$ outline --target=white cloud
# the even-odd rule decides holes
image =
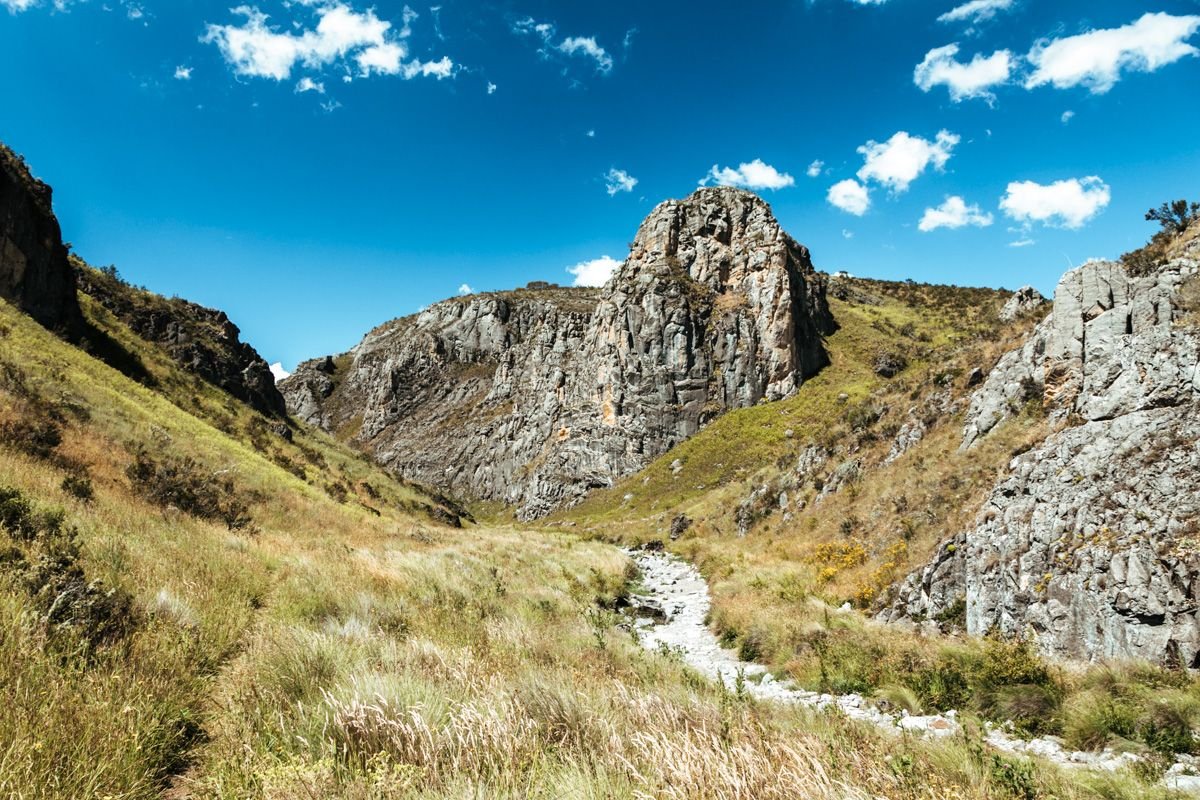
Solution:
[[[498,87],[496,84],[489,81],[486,89],[488,95],[492,95],[497,91]]]
[[[914,69],[914,82],[923,92],[929,92],[934,86],[943,85],[948,87],[951,100],[955,102],[975,98],[985,99],[990,103],[996,99],[990,88],[1008,82],[1013,68],[1013,56],[1008,50],[1000,50],[987,57],[977,53],[969,63],[961,63],[955,59],[960,47],[955,43],[929,51],[922,62]]]
[[[795,182],[793,177],[786,173],[782,173],[772,166],[765,163],[760,159],[755,159],[750,163],[742,163],[735,169],[728,167],[720,168],[714,164],[707,176],[699,182],[701,186],[711,182],[721,186],[732,186],[757,190],[767,189],[774,190],[793,186]]]
[[[926,209],[918,227],[921,232],[928,232],[942,228],[956,229],[968,226],[985,227],[992,225],[994,220],[992,214],[983,212],[977,204],[967,205],[962,196],[949,196],[939,207]]]
[[[897,194],[906,191],[911,183],[931,165],[938,170],[943,170],[954,148],[961,141],[958,135],[942,130],[936,136],[935,141],[931,142],[920,137],[915,137],[903,131],[897,132],[887,142],[879,143],[872,140],[856,150],[864,156],[865,164],[857,173],[858,178],[864,182],[872,180],[882,184]]]
[[[297,83],[294,91],[297,93],[303,93],[311,91],[321,94],[325,94],[325,88],[322,82],[315,81],[309,77],[305,76],[300,79]]]
[[[109,12],[123,8],[128,19],[134,21],[141,20],[143,25],[149,25],[146,21],[147,15],[143,6],[134,0],[122,0],[110,6],[106,4],[102,5],[103,10]],[[0,0],[0,8],[6,9],[14,15],[43,5],[42,0]],[[51,0],[50,4],[56,12],[67,12],[71,6],[79,2],[86,2],[86,0]]]
[[[237,75],[287,80],[298,66],[311,70],[319,70],[334,63],[352,61],[362,78],[375,74],[399,75],[407,79],[418,76],[447,77],[453,74],[453,63],[447,58],[429,62],[407,61],[409,50],[405,41],[411,34],[411,21],[417,16],[407,5],[402,12],[403,26],[397,31],[391,22],[379,18],[373,8],[359,13],[344,2],[334,1],[301,0],[301,5],[314,8],[316,27],[309,29],[296,20],[289,28],[269,24],[269,17],[256,7],[244,5],[233,8],[231,12],[242,19],[238,24],[209,24],[201,41],[216,45]]]
[[[1061,116],[1061,120],[1062,124],[1066,125],[1073,119],[1076,114],[1073,110],[1068,110],[1063,112]]]
[[[603,47],[599,46],[594,37],[568,37],[557,46],[558,50],[568,55],[582,54],[592,58],[597,62],[597,69],[601,72],[607,73],[613,68],[613,60]]]
[[[1019,240],[1011,242],[1008,246],[1012,248],[1022,248],[1035,245],[1036,241],[1028,238],[1024,238]]]
[[[557,27],[552,23],[540,23],[531,17],[527,17],[513,23],[511,30],[518,34],[535,36],[541,40],[544,46],[537,51],[545,58],[550,58],[553,51],[568,56],[581,55],[593,59],[596,63],[597,71],[606,74],[612,71],[614,63],[612,56],[601,46],[593,36],[567,36],[554,45],[553,41],[557,33]],[[625,47],[628,48],[629,34],[627,34]]]
[[[191,67],[181,66],[177,66],[174,72],[174,79],[179,80],[191,80],[193,70]]]
[[[842,234],[843,238],[848,240],[854,238],[854,233],[847,229],[843,229]]]
[[[402,64],[401,73],[406,80],[416,77],[433,77],[439,80],[453,76],[455,67],[454,63],[449,58],[444,56],[440,60],[423,62],[415,60]]]
[[[457,291],[458,295],[463,296],[474,294],[475,290],[467,283],[463,283],[458,287]]]
[[[280,362],[276,362],[269,365],[270,372],[273,376],[276,383],[280,382],[290,376],[291,373],[284,369],[284,368]]]
[[[1040,40],[1026,57],[1034,68],[1024,85],[1030,89],[1049,84],[1061,89],[1083,85],[1095,94],[1106,93],[1120,79],[1122,71],[1151,72],[1200,51],[1185,42],[1200,29],[1200,16],[1174,16],[1164,13],[1147,13],[1135,22],[1118,28],[1095,30],[1083,34],[1052,40]]]
[[[596,287],[604,285],[614,273],[624,263],[614,259],[607,255],[603,255],[599,258],[582,262],[570,267],[566,271],[574,276],[573,286]]]
[[[868,189],[863,185],[852,179],[846,179],[832,186],[828,192],[827,199],[830,204],[848,213],[858,216],[863,216],[870,207],[870,197]]]
[[[609,170],[605,177],[606,189],[610,196],[614,196],[621,192],[631,192],[639,181],[624,170],[614,168]]]
[[[972,24],[976,24],[987,21],[995,17],[998,13],[1010,9],[1014,4],[1015,0],[971,0],[939,16],[938,21],[943,23],[966,22]]]
[[[815,178],[820,176],[823,170],[825,165],[823,161],[819,159],[815,159],[806,169],[806,175],[811,178]]]
[[[1032,181],[1014,182],[1008,184],[1007,190],[1000,203],[1001,210],[1012,219],[1027,224],[1039,222],[1049,226],[1078,229],[1094,217],[1108,205],[1111,199],[1111,188],[1096,176],[1062,180],[1049,185],[1042,185]]]

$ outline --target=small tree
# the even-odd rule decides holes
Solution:
[[[1158,209],[1150,209],[1144,218],[1148,221],[1157,221],[1161,226],[1163,231],[1173,235],[1178,235],[1182,233],[1194,222],[1200,218],[1200,203],[1194,202],[1189,204],[1187,200],[1180,199],[1169,203],[1163,203]]]

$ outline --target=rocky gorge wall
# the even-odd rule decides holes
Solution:
[[[1037,448],[1016,455],[971,527],[941,545],[931,562],[900,585],[882,619],[963,625],[968,633],[982,635],[991,631],[1032,637],[1048,654],[1081,659],[1132,658],[1200,668],[1200,378],[1200,332],[1193,317],[1200,281],[1195,251],[1150,275],[1132,278],[1119,263],[1093,262],[1065,274],[1056,292],[1053,310],[1022,347],[1005,355],[972,397],[962,445],[968,449],[1029,402],[1042,403],[1055,430]]]
[[[177,298],[166,298],[129,285],[115,275],[91,268],[76,260],[73,279],[79,291],[89,296],[119,319],[141,338],[163,348],[179,365],[268,416],[285,417],[287,412],[283,397],[278,390],[268,364],[254,348],[240,339],[240,330],[223,311],[208,308]]]
[[[531,289],[450,300],[374,330],[348,354],[306,362],[281,386],[292,413],[362,443],[379,460],[405,476],[469,496],[512,504],[523,519],[542,515],[637,470],[723,412],[787,396],[826,362],[821,337],[833,330],[822,277],[814,271],[808,252],[781,229],[766,203],[747,191],[706,187],[685,200],[662,203],[643,221],[624,264],[603,289]]]
[[[49,186],[33,177],[24,161],[4,145],[0,143],[0,297],[13,303],[46,327],[69,332],[77,328],[82,319],[75,292],[74,280],[59,225],[52,208],[52,192]]]

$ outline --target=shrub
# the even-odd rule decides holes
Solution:
[[[1056,686],[1040,684],[1018,684],[1002,687],[986,692],[977,699],[979,710],[989,718],[1010,721],[1018,731],[1030,735],[1041,735],[1058,732],[1062,728],[1058,713],[1062,694]]]
[[[189,457],[156,460],[140,447],[134,452],[134,462],[125,470],[134,490],[145,499],[164,508],[173,507],[198,518],[223,521],[231,531],[247,528],[251,521],[246,500],[240,497],[231,478],[202,470],[199,464]]]
[[[1054,680],[1047,667],[1027,641],[1020,639],[1013,641],[1004,641],[993,635],[985,639],[983,651],[974,666],[972,678],[979,688],[984,690],[1026,684],[1045,686],[1054,685]]]
[[[887,351],[878,354],[874,360],[873,369],[876,374],[882,377],[891,378],[903,371],[908,365],[908,361],[906,357],[902,352],[896,351]]]
[[[1122,255],[1121,260],[1131,274],[1136,275],[1148,274],[1164,264],[1168,259],[1170,244],[1200,219],[1200,203],[1189,203],[1183,199],[1164,204],[1159,207],[1148,211],[1145,216],[1146,220],[1159,222],[1161,228],[1144,247]]]
[[[866,430],[873,426],[883,417],[884,409],[868,401],[848,407],[844,415],[845,420],[852,430],[857,432]]]
[[[25,417],[7,422],[0,431],[0,438],[7,445],[28,455],[45,460],[52,459],[56,448],[61,444],[62,434],[60,426],[50,418],[38,415],[31,418]]]
[[[1190,203],[1182,198],[1168,203],[1164,202],[1160,207],[1149,210],[1145,216],[1145,220],[1159,222],[1163,232],[1176,236],[1185,232],[1192,223],[1200,219],[1200,203],[1194,202]]]
[[[86,503],[91,502],[94,498],[94,489],[91,479],[85,474],[79,474],[73,473],[67,475],[63,480],[61,486],[62,490],[68,494]]]
[[[1133,738],[1137,728],[1137,711],[1122,699],[1112,696],[1108,692],[1092,690],[1079,693],[1068,702],[1064,714],[1064,737],[1069,747],[1081,750],[1090,750],[1102,748],[1112,737]]]
[[[11,537],[27,547],[9,547],[0,558],[0,569],[11,575],[30,597],[41,621],[55,640],[61,642],[64,636],[83,643],[87,649],[120,641],[136,628],[141,619],[132,598],[125,590],[107,587],[102,581],[89,579],[79,561],[80,553],[76,530],[65,525],[65,516],[61,510],[37,511],[29,500],[18,490],[0,486],[0,520]]]
[[[1198,748],[1192,725],[1193,721],[1196,717],[1196,706],[1192,700],[1181,700],[1159,699],[1144,713],[1138,722],[1138,738],[1156,752],[1166,755],[1172,755],[1176,753],[1192,753]]]
[[[972,695],[968,677],[961,660],[956,654],[949,652],[942,652],[933,664],[914,671],[909,679],[910,684],[924,705],[941,710],[958,709],[966,707]]]

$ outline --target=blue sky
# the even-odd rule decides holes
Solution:
[[[1200,0],[970,0],[762,0],[736,5],[705,0],[589,3],[526,0],[403,2],[344,0],[231,0],[0,0],[0,138],[26,156],[38,175],[52,184],[66,238],[94,265],[114,264],[134,283],[225,309],[266,358],[285,364],[352,346],[369,327],[460,291],[509,288],[535,279],[571,283],[570,266],[593,262],[579,274],[593,280],[624,255],[640,221],[660,200],[687,195],[702,181],[746,184],[766,196],[789,232],[812,249],[818,267],[866,276],[1009,287],[1031,282],[1047,294],[1070,265],[1131,250],[1154,230],[1142,213],[1167,198],[1200,198]]]

